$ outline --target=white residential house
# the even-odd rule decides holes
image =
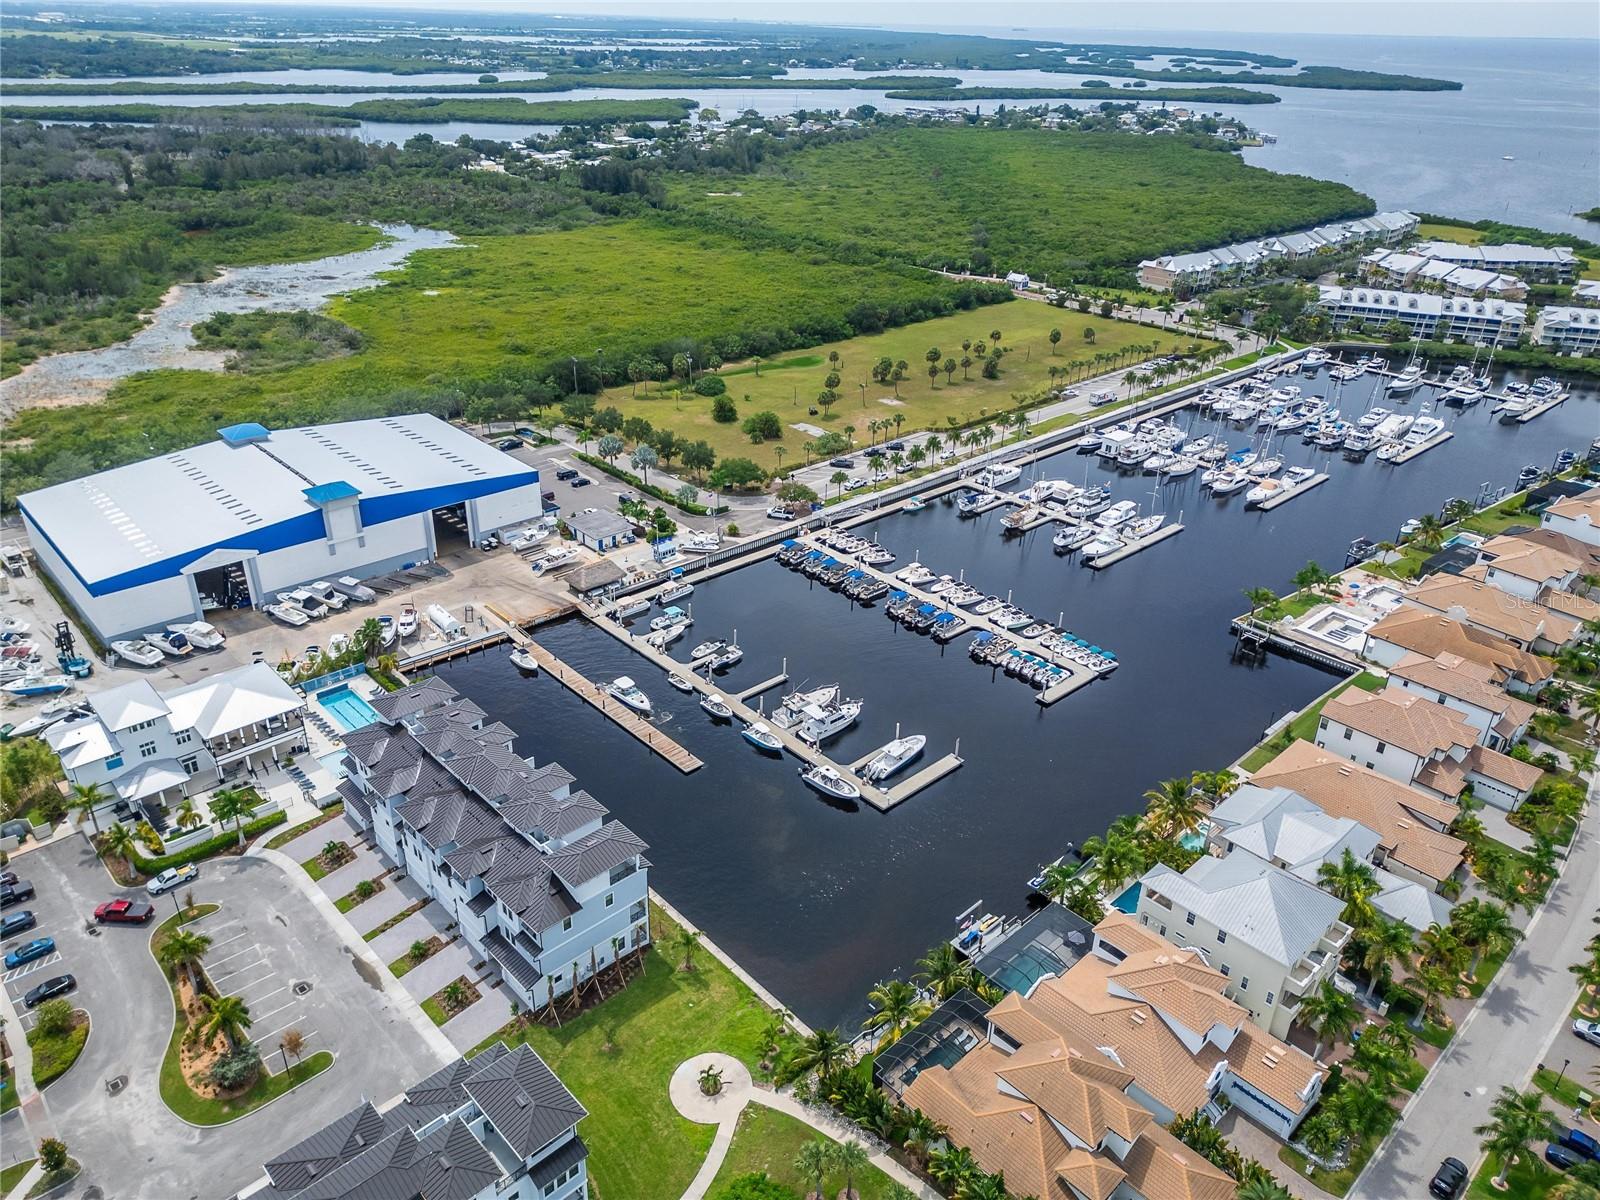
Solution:
[[[1499,683],[1499,674],[1495,669],[1446,652],[1435,657],[1412,653],[1402,656],[1390,669],[1384,689],[1389,692],[1420,695],[1456,712],[1478,731],[1480,744],[1505,752],[1522,739],[1536,710],[1534,705],[1509,694]]]
[[[1568,306],[1564,307],[1546,307],[1539,310],[1533,327],[1532,340],[1537,344],[1571,354],[1592,355],[1600,350],[1600,309],[1585,307]]]
[[[1475,727],[1461,713],[1405,688],[1371,694],[1351,687],[1329,698],[1322,709],[1314,739],[1316,746],[1340,755],[1399,782],[1452,802],[1471,784],[1477,797],[1510,811],[1521,805],[1543,772],[1486,746],[1485,739],[1498,735]]]
[[[270,667],[260,663],[218,673],[207,680],[161,693],[143,678],[88,695],[90,715],[49,726],[42,737],[58,756],[69,784],[102,786],[108,798],[96,811],[97,820],[109,811],[135,809],[162,829],[162,811],[167,805],[265,767],[306,747],[303,719],[305,701]]]
[[[1276,1038],[1286,1037],[1302,999],[1336,973],[1340,955],[1353,931],[1338,919],[1344,903],[1297,876],[1249,854],[1232,854],[1222,858],[1205,856],[1181,874],[1161,864],[1141,876],[1137,913],[1140,922],[1180,946],[1194,949],[1229,980],[1228,997],[1248,1010],[1252,1019]]]
[[[1548,506],[1541,515],[1541,528],[1550,530],[1593,547],[1600,547],[1600,488],[1586,496],[1572,497]]]
[[[1500,590],[1524,600],[1543,602],[1549,592],[1567,592],[1583,572],[1585,563],[1555,547],[1513,535],[1500,535],[1479,545],[1476,566],[1483,566],[1483,580]]]
[[[429,679],[371,701],[382,721],[345,734],[347,779],[339,786],[349,817],[371,832],[380,851],[451,912],[470,946],[498,967],[505,985],[524,1008],[538,1008],[650,944],[646,845],[587,792],[573,789],[574,777],[557,764],[535,765],[512,750],[514,734],[441,681]]]
[[[588,1197],[587,1148],[576,1129],[588,1112],[535,1052],[524,1043],[511,1051],[498,1041],[470,1058],[460,1058],[406,1091],[401,1100],[380,1112],[367,1100],[265,1163],[266,1176],[239,1194],[240,1200],[584,1200]]]
[[[1389,669],[1411,653],[1430,659],[1448,654],[1489,670],[1498,684],[1514,694],[1536,694],[1555,676],[1552,662],[1515,645],[1500,636],[1437,612],[1405,606],[1395,610],[1367,630],[1361,657]]]

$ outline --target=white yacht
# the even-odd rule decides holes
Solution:
[[[1244,471],[1232,471],[1220,475],[1213,480],[1210,486],[1214,495],[1230,495],[1250,486],[1256,482],[1251,476]]]
[[[1429,440],[1445,430],[1446,426],[1444,421],[1431,416],[1419,416],[1412,425],[1410,430],[1403,439],[1405,445],[1409,447],[1419,445]]]
[[[407,605],[402,611],[396,625],[398,638],[402,640],[415,634],[418,628],[419,616],[414,607]]]
[[[682,638],[686,631],[686,626],[680,624],[669,625],[646,634],[644,640],[646,645],[659,651],[663,651],[674,642]]]
[[[922,754],[926,743],[926,735],[914,734],[909,736],[896,738],[879,749],[861,769],[860,774],[870,782],[878,782],[894,775]]]
[[[1373,431],[1379,441],[1399,441],[1410,431],[1415,419],[1405,414],[1394,414],[1382,420]]]
[[[1375,407],[1370,409],[1357,419],[1357,425],[1360,429],[1367,430],[1375,429],[1392,415],[1390,410],[1380,407]]]
[[[1064,527],[1051,539],[1056,548],[1065,552],[1071,552],[1082,548],[1100,534],[1100,528],[1092,523],[1084,523],[1074,527]]]
[[[201,650],[212,650],[221,648],[226,640],[225,635],[210,623],[203,621],[172,624],[167,627],[169,632],[183,634],[194,648]]]
[[[1113,426],[1103,431],[1097,452],[1102,458],[1117,460],[1123,448],[1135,440],[1138,434],[1126,426]]]
[[[1420,364],[1413,362],[1396,375],[1387,380],[1386,390],[1389,394],[1398,395],[1408,395],[1416,390],[1421,384],[1423,380],[1423,369]]]
[[[1119,532],[1125,542],[1133,542],[1150,535],[1160,529],[1165,519],[1164,515],[1159,513],[1138,519],[1123,528]]]
[[[999,488],[1020,478],[1023,470],[1019,467],[1008,463],[995,463],[985,468],[975,477],[977,482],[984,484],[992,488]]]
[[[164,654],[173,658],[184,658],[192,653],[193,647],[185,633],[164,630],[146,635],[144,640],[158,649]]]
[[[723,639],[709,639],[697,645],[690,653],[691,662],[711,657],[724,649],[728,643]]]
[[[319,580],[306,585],[304,589],[314,596],[331,611],[341,611],[346,607],[349,597],[336,589],[328,582]]]
[[[1191,474],[1199,467],[1199,459],[1185,454],[1174,455],[1162,473],[1168,478],[1180,478]]]
[[[692,594],[694,590],[694,584],[684,582],[670,586],[656,596],[657,603],[667,606]]]
[[[1082,520],[1099,514],[1112,504],[1112,496],[1108,489],[1097,486],[1082,493],[1068,504],[1067,511],[1070,516]]]
[[[1098,558],[1123,548],[1124,544],[1123,540],[1114,530],[1101,530],[1094,538],[1083,547],[1083,554],[1085,561]]]
[[[848,700],[825,706],[807,705],[799,711],[800,720],[795,728],[796,736],[815,745],[838,735],[855,723],[863,707],[862,702]]]
[[[1258,459],[1252,463],[1245,469],[1248,476],[1258,479],[1269,477],[1282,470],[1284,465],[1281,459],[1270,457]]]
[[[648,697],[629,676],[616,677],[606,687],[607,693],[630,709],[646,717],[652,714],[652,704]]]

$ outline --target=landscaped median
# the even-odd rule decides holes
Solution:
[[[443,1025],[481,999],[481,992],[467,976],[463,975],[453,980],[431,996],[421,1001],[421,1008],[438,1027]]]
[[[151,936],[151,952],[166,974],[173,1001],[173,1031],[161,1065],[159,1083],[162,1100],[173,1113],[193,1126],[220,1126],[255,1111],[332,1066],[334,1056],[326,1051],[315,1053],[277,1074],[270,1074],[246,1036],[251,1022],[247,1007],[236,998],[216,996],[199,965],[210,945],[202,929],[189,928],[220,908],[212,903],[190,907],[160,924]]]
[[[81,1009],[74,1009],[67,1000],[50,1000],[39,1007],[34,1027],[26,1035],[31,1052],[33,1081],[36,1088],[41,1090],[60,1077],[75,1063],[86,1045],[90,1032],[89,1014]]]

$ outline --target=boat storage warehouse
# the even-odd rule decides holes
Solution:
[[[373,575],[427,560],[500,529],[541,516],[541,495],[537,471],[431,415],[414,415],[272,431],[252,423],[221,429],[218,440],[26,494],[18,502],[37,560],[102,640],[203,616],[212,607],[272,604],[276,593],[314,580]]]

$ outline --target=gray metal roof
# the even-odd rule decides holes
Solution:
[[[615,512],[605,509],[596,509],[592,512],[580,512],[569,515],[564,518],[568,526],[581,537],[591,540],[609,539],[632,533],[633,523]]]
[[[565,1143],[555,1152],[530,1171],[530,1179],[536,1188],[541,1188],[569,1169],[584,1161],[589,1155],[587,1147],[580,1137],[575,1136]]]
[[[399,721],[459,697],[457,692],[448,684],[433,675],[396,691],[372,698],[370,704],[387,722]]]
[[[1223,858],[1204,856],[1182,875],[1161,864],[1143,875],[1142,882],[1218,928],[1252,946],[1283,966],[1292,966],[1310,951],[1338,919],[1344,903],[1313,885],[1248,853],[1233,853]]]
[[[473,1058],[462,1057],[440,1069],[406,1091],[404,1101],[386,1114],[412,1127],[420,1127],[460,1107],[467,1098],[461,1084],[476,1071],[486,1069],[509,1052],[503,1043],[496,1042],[486,1047]]]
[[[420,1149],[426,1157],[419,1165],[420,1182],[419,1195],[428,1200],[469,1200],[495,1185],[502,1178],[503,1172],[493,1156],[461,1120],[452,1120],[420,1141]]]
[[[386,1127],[385,1120],[369,1102],[363,1103],[266,1163],[265,1168],[273,1186],[287,1193],[297,1192],[376,1145],[393,1131]]]
[[[522,1045],[468,1079],[463,1088],[517,1155],[525,1157],[577,1124],[588,1112],[531,1048]]]
[[[613,821],[607,823],[599,830],[550,855],[552,872],[570,886],[579,886],[642,854],[647,848],[646,844],[621,822]]]
[[[508,941],[499,928],[488,930],[484,938],[485,951],[526,990],[530,992],[542,980],[542,974],[534,963]],[[533,955],[538,956],[538,947],[533,947]]]

